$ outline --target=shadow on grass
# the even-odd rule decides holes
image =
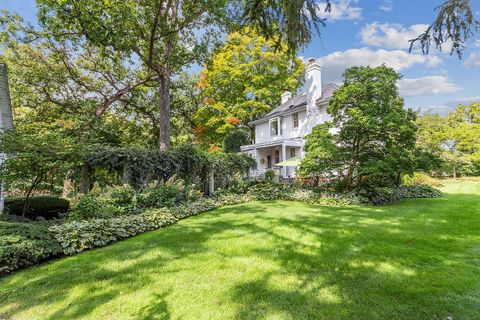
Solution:
[[[226,207],[185,220],[165,229],[148,233],[108,247],[64,259],[5,278],[0,283],[0,304],[4,306],[8,317],[35,306],[52,305],[59,301],[75,301],[68,305],[55,306],[55,310],[47,319],[73,319],[88,315],[105,304],[141,289],[153,281],[156,272],[171,272],[174,278],[180,269],[169,271],[162,268],[172,261],[214,250],[209,242],[234,240],[240,246],[245,239],[255,236],[270,240],[272,245],[252,248],[246,257],[256,256],[271,262],[278,267],[276,272],[268,271],[262,272],[254,279],[240,279],[232,284],[225,299],[237,305],[235,318],[244,319],[262,318],[280,314],[288,318],[319,319],[360,319],[391,318],[440,319],[457,314],[466,319],[475,317],[478,306],[480,275],[480,266],[475,257],[478,247],[480,200],[478,196],[467,194],[459,194],[441,199],[410,200],[398,205],[383,207],[325,207],[297,205],[294,212],[286,211],[290,203],[273,201]],[[146,319],[171,319],[167,300],[172,291],[157,293],[132,317]],[[183,269],[198,272],[193,265],[184,265]],[[218,255],[225,259],[234,258],[218,250]]]

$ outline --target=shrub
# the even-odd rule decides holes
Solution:
[[[276,175],[274,170],[272,169],[267,169],[264,174],[265,180],[269,182],[273,182],[275,178]]]
[[[198,199],[200,197],[200,193],[196,191],[193,186],[186,187],[183,180],[172,177],[164,183],[154,187],[147,188],[139,195],[138,202],[139,207],[146,208],[153,208],[170,207],[178,205],[181,203]]]
[[[69,218],[73,219],[82,220],[104,217],[104,213],[105,205],[98,198],[91,194],[85,194],[87,195],[82,195],[77,198],[77,202],[74,207],[69,214]]]
[[[363,188],[355,190],[355,193],[361,197],[365,198],[367,203],[371,203],[375,205],[380,205],[399,202],[400,200],[408,198],[434,198],[439,197],[443,194],[439,190],[427,185],[418,185],[414,186],[386,187],[375,187]]]
[[[33,220],[39,217],[42,217],[46,219],[58,218],[62,214],[67,212],[69,208],[69,201],[65,199],[60,198],[53,196],[33,196],[30,200],[29,208],[25,216],[26,217]],[[15,197],[11,198],[5,198],[5,210],[7,214],[13,215],[22,216],[23,209],[25,201],[25,197]]]
[[[369,186],[371,187],[366,187],[358,188],[355,192],[357,195],[365,199],[370,203],[376,205],[380,205],[398,202],[401,198],[394,188],[388,187],[373,187]]]
[[[8,273],[18,269],[30,266],[57,255],[61,254],[61,248],[46,224],[36,223],[22,223],[0,222],[0,274]]]
[[[109,188],[109,193],[112,204],[117,206],[120,207],[129,207],[135,204],[136,199],[136,195],[135,191],[130,185],[126,184],[124,185],[118,186],[114,186]]]
[[[294,191],[294,186],[292,185],[281,183],[271,183],[265,182],[267,183],[259,183],[255,185],[249,190],[248,194],[252,196],[258,200],[269,200],[286,199],[288,198],[288,194]]]
[[[434,198],[441,197],[443,193],[439,190],[429,185],[416,185],[414,186],[403,186],[399,187],[397,191],[399,194],[401,198]]]
[[[95,219],[80,221],[76,221],[50,227],[50,231],[55,234],[55,238],[60,245],[64,254],[68,255],[102,246],[115,241],[175,223],[177,220],[168,209],[158,209],[154,210],[150,210],[138,215],[119,217],[104,219]]]
[[[425,185],[438,186],[442,186],[442,181],[438,179],[436,179],[428,175],[421,173],[415,173],[411,175],[407,175],[403,177],[402,182],[404,185],[411,186]]]

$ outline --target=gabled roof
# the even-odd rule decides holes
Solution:
[[[305,93],[293,97],[284,103],[278,106],[260,118],[250,123],[251,124],[255,124],[263,122],[269,119],[274,117],[283,115],[301,109],[305,107],[307,103],[306,94]],[[339,88],[339,86],[330,82],[329,84],[322,86],[322,97],[317,100],[317,105],[324,103],[329,101],[333,95],[334,91]]]

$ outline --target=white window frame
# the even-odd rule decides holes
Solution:
[[[298,112],[292,114],[292,125],[293,129],[298,129],[299,125],[299,116]]]
[[[282,135],[282,122],[281,117],[277,117],[269,120],[269,132],[271,137],[277,137]],[[277,130],[276,134],[273,134],[272,129],[272,124],[275,123],[277,124]]]
[[[293,147],[291,147],[290,150],[290,158],[295,157],[296,155],[296,149]]]

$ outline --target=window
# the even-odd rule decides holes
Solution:
[[[295,148],[291,148],[290,151],[290,157],[292,158],[296,156],[296,152]]]
[[[298,119],[299,121],[298,117],[298,113],[295,113],[291,116],[293,116],[293,128],[298,128],[299,123]]]
[[[272,136],[276,136],[281,135],[281,124],[282,126],[281,118],[275,118],[270,120],[270,135]]]
[[[275,149],[275,163],[279,163],[280,161],[280,151],[279,149]]]

